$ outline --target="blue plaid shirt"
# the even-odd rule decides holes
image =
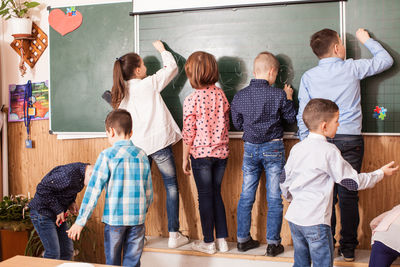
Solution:
[[[139,225],[144,223],[146,214],[149,207],[153,200],[153,193],[150,166],[147,156],[144,151],[133,145],[132,141],[128,140],[116,141],[113,146],[101,152],[94,167],[93,173],[87,188],[80,208],[79,215],[75,223],[80,226],[84,226],[91,215],[101,193],[104,187],[106,187],[105,203],[102,221],[107,224],[115,226],[126,226]]]
[[[287,96],[283,89],[276,88],[269,85],[268,81],[261,79],[252,79],[248,87],[241,90],[235,95],[231,105],[232,122],[237,130],[243,130],[243,141],[255,144],[259,144],[283,137],[283,120],[285,120],[290,124],[295,122],[296,116],[296,112],[294,108],[293,101],[287,100]]]

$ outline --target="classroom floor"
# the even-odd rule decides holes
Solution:
[[[167,245],[169,238],[155,237],[147,237],[148,241],[144,249],[141,262],[143,267],[167,266],[192,267],[216,267],[220,266],[239,267],[247,266],[256,267],[286,267],[293,266],[293,258],[294,252],[292,246],[285,246],[285,252],[277,257],[268,257],[264,256],[267,244],[263,244],[258,248],[244,252],[239,252],[236,247],[236,243],[230,242],[229,245],[230,251],[223,253],[217,253],[213,255],[209,255],[192,250],[190,243],[177,249],[169,249]],[[342,257],[338,256],[336,249],[334,266],[360,266],[364,267],[368,266],[370,250],[356,250],[356,262],[345,262]],[[397,260],[393,266],[400,266],[400,260]]]

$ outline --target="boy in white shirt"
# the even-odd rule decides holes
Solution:
[[[383,179],[384,175],[390,176],[398,170],[398,166],[394,168],[394,161],[373,172],[358,174],[348,162],[344,160],[338,148],[333,144],[327,142],[326,137],[333,138],[339,125],[339,109],[335,103],[326,99],[315,98],[309,101],[303,112],[303,120],[310,132],[307,138],[297,144],[292,148],[283,173],[281,177],[281,188],[283,196],[288,200],[290,204],[285,216],[290,225],[294,248],[294,267],[305,266],[311,266],[311,260],[314,266],[323,267],[333,266],[333,241],[330,226],[332,210],[333,192],[334,183],[338,183],[350,190],[360,190],[373,187],[378,182]]]

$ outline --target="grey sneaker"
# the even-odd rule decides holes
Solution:
[[[184,235],[179,232],[176,232],[176,235],[175,233],[173,238],[171,235],[171,232],[168,242],[168,247],[171,248],[177,248],[184,245],[189,243],[189,239],[188,237]]]
[[[215,254],[216,252],[216,247],[214,242],[208,243],[203,242],[205,241],[194,241],[192,244],[192,249],[198,251],[203,252],[209,254]]]

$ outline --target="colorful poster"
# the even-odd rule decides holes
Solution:
[[[35,114],[32,120],[40,120],[49,118],[49,92],[48,81],[43,82],[32,83],[32,100]],[[24,121],[24,108],[23,110],[25,92],[26,84],[22,85],[17,85],[13,84],[9,86],[9,108],[8,121],[11,122],[20,121]]]

